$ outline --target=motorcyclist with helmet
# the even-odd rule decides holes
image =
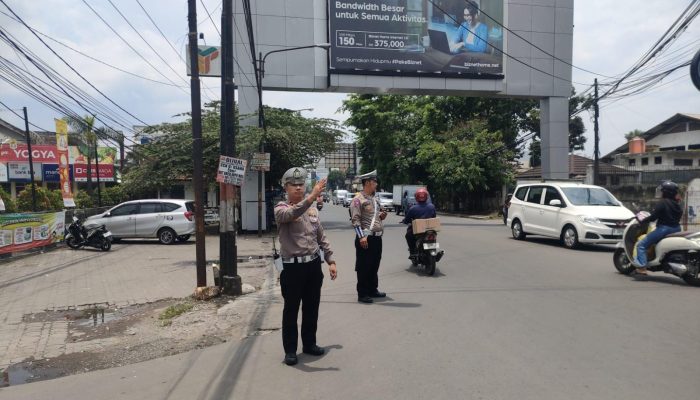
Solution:
[[[434,205],[428,202],[429,194],[425,188],[418,188],[415,193],[416,204],[412,206],[409,210],[405,211],[404,219],[401,222],[408,225],[405,237],[411,256],[415,255],[416,251],[416,239],[413,233],[412,221],[416,219],[421,219],[436,218],[436,210]]]
[[[640,223],[657,221],[656,228],[637,243],[637,254],[635,264],[637,264],[636,273],[643,275],[647,274],[646,263],[647,265],[647,256],[646,252],[648,247],[654,245],[666,236],[680,231],[680,221],[682,214],[682,209],[680,205],[680,199],[679,188],[677,184],[671,181],[665,181],[660,186],[662,198],[651,213],[645,218],[638,218]]]

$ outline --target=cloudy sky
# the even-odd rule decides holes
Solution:
[[[100,97],[54,56],[24,27],[4,14],[9,12],[2,3],[6,3],[29,25],[48,36],[98,60],[141,77],[136,77],[101,64],[48,39],[43,39],[77,70],[115,102],[141,120],[150,124],[177,121],[176,114],[190,110],[189,82],[182,59],[187,38],[187,2],[182,0],[55,0],[1,0],[0,5],[0,26],[62,74],[95,96]],[[575,5],[574,65],[607,76],[616,76],[622,73],[648,50],[689,4],[690,0],[576,0]],[[634,129],[646,130],[679,112],[700,114],[700,92],[692,85],[687,68],[683,68],[667,78],[658,86],[644,93],[612,103],[603,103],[600,122],[601,138],[601,151],[604,155],[624,142],[624,134]],[[267,105],[294,109],[314,108],[302,114],[308,117],[323,117],[344,120],[347,116],[337,113],[345,94],[265,92],[264,98]],[[21,107],[28,106],[30,120],[40,127],[52,130],[56,112],[0,81],[0,101],[21,113]],[[219,45],[221,0],[202,0],[198,5],[199,28],[207,44]],[[700,23],[696,20],[668,52],[690,61],[692,51],[700,50]],[[218,99],[220,91],[217,78],[204,78],[203,100]],[[595,75],[575,69],[573,75],[574,85],[579,93],[594,81]],[[5,43],[0,43],[0,56],[17,64],[31,66]],[[588,128],[589,141],[583,154],[591,155],[593,151],[592,125],[589,114],[582,114]],[[0,118],[23,128],[23,122],[0,105]],[[158,58],[118,12],[123,14],[150,45],[157,50]],[[92,11],[91,6],[133,49],[128,46]],[[140,3],[163,33],[159,32],[141,7]],[[204,6],[211,12],[213,21],[207,18]],[[134,124],[139,124],[132,117],[126,117]],[[79,114],[86,113],[74,107]]]

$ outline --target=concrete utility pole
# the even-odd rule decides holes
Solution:
[[[24,116],[25,122],[25,127],[26,139],[28,150],[28,157],[30,174],[30,178],[29,178],[31,190],[32,202],[32,211],[36,213],[36,193],[34,177],[33,160],[32,149],[31,144],[31,140],[29,128],[27,112],[27,108],[23,107]]]
[[[598,121],[599,117],[598,96],[598,86],[597,77],[594,80],[594,183],[595,185],[599,184],[599,128]]]
[[[196,247],[196,263],[197,287],[207,287],[206,280],[205,232],[204,225],[203,184],[203,160],[201,114],[201,99],[198,62],[197,31],[196,0],[188,0],[188,14],[191,75],[191,99],[193,150],[193,180],[195,196],[195,217],[196,229],[195,233]]]
[[[222,54],[221,117],[220,154],[235,157],[235,92],[233,68],[233,9],[232,0],[223,0],[222,7],[222,21],[221,26]],[[224,183],[220,183],[220,244],[221,282],[223,292],[232,295],[241,295],[242,283],[241,277],[237,273],[237,252],[235,218],[235,201],[236,195],[234,185]]]

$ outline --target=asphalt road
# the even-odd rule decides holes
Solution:
[[[432,278],[410,268],[400,217],[391,214],[386,222],[383,263],[380,269],[380,287],[389,297],[372,305],[356,303],[353,237],[345,207],[327,205],[321,214],[338,261],[339,276],[336,281],[325,280],[319,320],[318,343],[329,351],[322,358],[300,354],[300,363],[293,367],[284,365],[280,330],[280,303],[270,297],[278,288],[251,300],[261,312],[250,338],[140,364],[0,390],[0,398],[151,399],[369,399],[532,399],[573,400],[577,399],[694,400],[700,398],[700,288],[689,287],[680,279],[656,273],[642,281],[618,274],[612,264],[612,247],[592,247],[571,251],[548,239],[512,240],[509,230],[497,222],[442,216],[443,227],[438,239],[446,254]]]
[[[643,282],[617,273],[612,264],[612,247],[592,247],[571,251],[548,239],[513,240],[508,229],[496,222],[442,216],[443,229],[438,239],[446,254],[433,278],[411,270],[403,237],[405,228],[393,213],[387,220],[379,288],[389,294],[386,300],[370,305],[356,303],[353,236],[347,224],[347,209],[328,205],[321,213],[339,262],[339,280],[325,280],[319,322],[318,342],[330,351],[320,358],[301,355],[298,367],[280,365],[283,355],[279,333],[262,337],[253,344],[237,380],[221,393],[237,399],[456,399],[700,399],[700,289],[687,286],[681,279],[655,274]]]

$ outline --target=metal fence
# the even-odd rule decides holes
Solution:
[[[607,186],[644,185],[658,185],[661,181],[670,180],[680,184],[686,184],[692,180],[700,177],[700,169],[695,169],[681,168],[661,170],[648,170],[631,167],[627,168],[618,166],[607,166],[601,169],[598,180],[602,184]]]
[[[682,223],[684,231],[700,231],[700,191],[694,190],[688,190],[685,195],[684,202],[685,208]]]

